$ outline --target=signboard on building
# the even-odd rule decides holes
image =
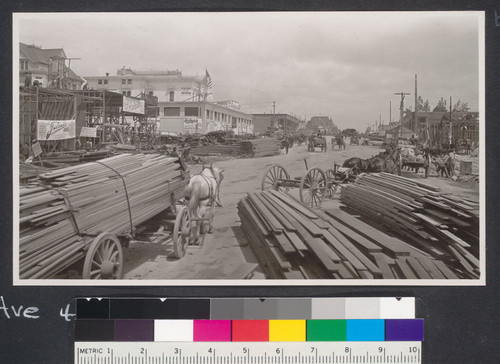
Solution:
[[[93,137],[93,138],[97,137],[97,127],[82,127],[80,133],[80,137]]]
[[[145,113],[145,100],[138,99],[125,96],[123,96],[123,111],[126,112],[144,115]]]
[[[187,88],[183,87],[182,89],[181,87],[181,94],[186,95],[190,95],[192,94],[192,90],[191,88]]]
[[[71,139],[76,137],[76,124],[75,120],[38,120],[37,129],[37,140],[54,140]]]
[[[197,133],[201,133],[202,123],[202,119],[194,117],[189,117],[184,119],[184,133],[191,134]]]

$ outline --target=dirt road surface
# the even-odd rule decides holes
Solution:
[[[304,176],[306,169],[303,158],[307,158],[308,168],[319,167],[325,170],[333,167],[334,163],[341,164],[346,159],[354,156],[365,158],[378,154],[381,150],[375,146],[347,146],[346,151],[332,150],[330,142],[328,152],[308,152],[305,145],[293,147],[288,153],[273,157],[232,159],[212,158],[213,166],[225,169],[220,195],[223,207],[216,208],[214,222],[215,230],[212,234],[208,234],[202,247],[189,247],[185,256],[178,260],[171,256],[172,248],[171,238],[157,239],[153,242],[132,241],[124,256],[124,279],[158,280],[169,279],[237,279],[239,274],[257,261],[240,227],[240,221],[237,212],[237,203],[246,193],[260,191],[261,180],[267,168],[274,164],[279,164],[285,168],[292,178]],[[479,184],[471,179],[464,181],[454,181],[437,176],[432,169],[431,174],[425,181],[423,174],[403,171],[402,175],[411,178],[417,178],[450,193],[479,201]],[[339,192],[330,200],[325,200],[323,207],[333,208],[339,205]],[[252,278],[259,279],[265,278],[258,266]],[[201,171],[201,165],[193,165],[190,174],[195,174]],[[477,171],[477,160],[473,169]],[[290,192],[298,196],[297,191]]]

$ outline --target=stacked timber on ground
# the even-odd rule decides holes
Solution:
[[[202,156],[211,155],[220,155],[235,156],[239,156],[241,152],[241,144],[230,145],[218,144],[208,145],[194,148],[191,149],[191,153],[197,155],[204,155]]]
[[[19,270],[21,279],[50,278],[84,257],[86,249],[92,237],[102,232],[109,232],[117,234],[132,233],[135,227],[158,214],[183,197],[184,188],[188,179],[182,170],[178,158],[170,158],[160,155],[139,155],[122,154],[95,162],[64,168],[42,173],[25,187],[20,187],[20,210]]]
[[[350,210],[361,215],[365,220],[405,239],[409,243],[433,257],[444,262],[455,274],[461,278],[475,279],[479,277],[479,203],[440,192],[440,189],[407,178],[385,173],[361,175],[355,183],[345,186],[341,193],[341,201]]]
[[[253,139],[241,142],[241,154],[246,156],[255,157],[274,156],[280,154],[281,146],[281,142],[274,138],[262,138],[260,139]]]
[[[270,190],[262,192],[249,194],[238,202],[238,211],[241,221],[241,226],[268,279],[374,279],[458,278],[460,273],[449,268],[445,262],[396,238],[379,231],[341,210],[323,212],[305,207],[292,197],[284,193]]]

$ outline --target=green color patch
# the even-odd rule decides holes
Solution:
[[[306,341],[346,341],[346,320],[307,320],[306,325]]]

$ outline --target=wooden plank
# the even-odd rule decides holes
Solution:
[[[396,265],[399,267],[403,274],[406,279],[418,279],[418,278],[408,265],[406,261],[406,258],[402,257],[396,259]]]
[[[417,276],[421,279],[429,279],[433,278],[430,275],[424,268],[415,258],[411,257],[407,257],[407,262],[410,267]]]
[[[434,261],[430,259],[422,258],[416,258],[419,263],[420,263],[433,279],[445,279],[445,276],[441,272],[433,263]]]
[[[380,269],[382,273],[382,278],[387,279],[393,279],[395,278],[389,265],[384,254],[380,253],[375,253],[371,255],[373,255],[377,264],[377,265]]]
[[[447,279],[458,279],[459,277],[443,262],[438,260],[437,259],[434,263],[435,265]]]
[[[373,241],[389,251],[396,256],[406,256],[411,254],[407,247],[402,245],[400,240],[389,236],[379,230],[374,228],[358,219],[340,210],[326,210],[326,213],[338,221],[365,237]]]

